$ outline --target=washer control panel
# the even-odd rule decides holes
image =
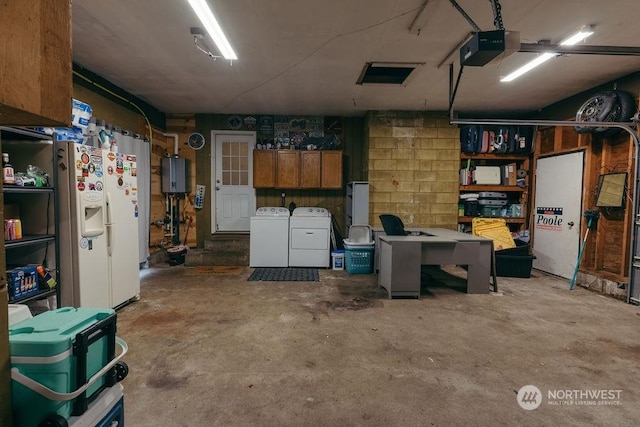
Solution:
[[[262,207],[257,209],[256,216],[282,217],[289,217],[290,213],[288,209],[284,207]]]
[[[316,207],[297,207],[292,214],[293,216],[310,217],[329,217],[330,215],[328,210],[324,208]]]

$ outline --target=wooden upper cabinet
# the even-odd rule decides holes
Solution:
[[[71,1],[9,1],[2,4],[0,16],[0,25],[3,35],[0,68],[1,83],[0,88],[0,125],[43,126],[56,126],[69,127],[71,123],[73,87],[72,82]]]
[[[253,150],[253,188],[308,189],[342,189],[342,151],[333,150],[329,151],[279,150]]]
[[[253,188],[274,188],[276,185],[276,160],[275,151],[271,150],[253,150]]]
[[[276,171],[277,175],[276,184],[276,188],[291,189],[299,188],[300,169],[299,152],[294,150],[277,150],[277,164]]]
[[[321,155],[320,151],[300,151],[300,188],[320,188],[321,184]]]
[[[322,156],[321,175],[321,188],[326,189],[342,189],[342,151],[336,151],[332,150],[330,151],[321,151]]]

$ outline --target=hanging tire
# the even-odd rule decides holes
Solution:
[[[606,121],[605,119],[610,116],[617,103],[617,96],[615,91],[603,91],[595,94],[582,104],[577,111],[575,120],[578,122],[599,122]],[[608,128],[595,128],[591,126],[573,126],[577,133],[594,133],[595,129],[602,129],[606,130]]]
[[[617,105],[611,113],[614,119],[604,121],[630,122],[637,110],[636,101],[631,93],[623,90],[617,90],[615,91],[617,98]],[[623,129],[615,127],[613,128],[606,128],[602,131],[595,130],[597,134],[605,138],[609,138],[619,134]],[[595,128],[599,130],[603,128]]]
[[[620,90],[613,91],[605,91],[597,93],[587,100],[578,110],[576,114],[576,121],[583,122],[629,122],[637,110],[636,102],[632,94],[626,91]],[[574,126],[577,133],[592,133],[607,138],[614,136],[619,133],[622,129],[615,127]]]

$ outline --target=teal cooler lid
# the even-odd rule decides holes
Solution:
[[[48,357],[57,355],[70,349],[77,333],[81,332],[96,323],[110,316],[116,312],[112,309],[100,308],[80,308],[67,307],[45,312],[30,319],[25,320],[9,328],[10,356]]]

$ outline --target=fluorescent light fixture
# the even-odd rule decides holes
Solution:
[[[206,0],[187,0],[190,5],[217,46],[224,58],[230,60],[235,60],[238,58],[209,7]]]
[[[516,70],[505,77],[501,78],[500,82],[509,82],[519,77],[550,59],[558,55],[558,53],[544,53]],[[561,45],[574,45],[582,41],[594,33],[594,29],[591,25],[587,27],[584,27],[578,32],[559,43]]]

